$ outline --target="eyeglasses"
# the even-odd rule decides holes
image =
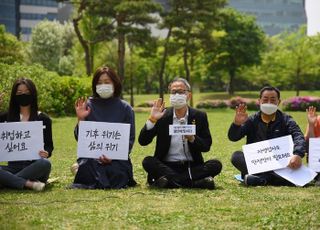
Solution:
[[[171,89],[170,94],[184,94],[189,91],[187,90],[183,90],[179,89],[181,90],[172,90]]]

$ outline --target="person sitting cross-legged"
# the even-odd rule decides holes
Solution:
[[[214,189],[215,186],[213,178],[221,172],[222,164],[217,160],[209,160],[204,163],[202,152],[209,152],[212,142],[208,121],[206,113],[199,111],[188,106],[187,103],[191,96],[190,87],[189,83],[183,78],[175,78],[169,86],[170,96],[170,102],[172,107],[165,109],[165,105],[162,99],[154,101],[150,116],[140,133],[139,140],[140,145],[145,146],[151,143],[154,137],[157,137],[156,146],[154,156],[147,156],[142,163],[144,168],[148,174],[148,183],[152,186],[163,188],[176,188],[180,187],[197,188]],[[169,125],[173,124],[194,124],[196,127],[196,134],[183,136],[179,135],[169,135]]]
[[[294,146],[293,155],[290,159],[288,167],[295,169],[300,168],[306,149],[306,145],[303,134],[294,120],[288,115],[278,110],[278,106],[280,103],[280,92],[276,87],[266,86],[260,90],[260,97],[259,99],[260,111],[248,117],[245,104],[241,104],[236,108],[236,112],[234,120],[229,129],[228,134],[229,140],[233,141],[237,141],[241,139],[245,136],[247,137],[247,144],[249,144],[280,137],[288,135],[291,135],[293,140]],[[241,173],[242,178],[247,186],[278,185],[292,185],[292,183],[279,176],[272,171],[270,171],[253,175],[249,175],[243,152],[241,151],[237,151],[232,154],[231,162]]]

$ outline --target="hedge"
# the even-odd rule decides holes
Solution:
[[[305,96],[302,96],[298,97],[293,97],[283,101],[282,106],[283,110],[288,111],[306,111],[306,109],[310,106],[315,106],[319,112],[320,110],[320,97],[313,97]]]
[[[38,101],[40,110],[51,115],[62,116],[74,114],[74,103],[77,98],[81,96],[87,96],[91,95],[91,77],[84,77],[78,78],[66,76],[62,77],[54,72],[50,72],[40,65],[35,65],[27,66],[18,64],[10,65],[0,63],[0,92],[4,92],[5,94],[3,102],[0,106],[0,111],[7,111],[12,85],[15,80],[21,77],[29,78],[34,81],[38,91]]]

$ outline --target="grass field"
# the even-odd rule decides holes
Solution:
[[[183,189],[163,190],[151,189],[145,184],[146,174],[142,169],[141,162],[144,157],[153,153],[154,144],[143,148],[136,142],[131,155],[134,167],[135,180],[140,184],[136,187],[124,190],[69,190],[65,187],[72,182],[73,178],[70,172],[70,166],[76,159],[76,143],[73,136],[73,129],[76,119],[71,117],[53,119],[53,129],[55,149],[51,159],[53,166],[51,177],[59,177],[58,181],[48,186],[44,192],[38,193],[30,191],[17,191],[4,189],[0,190],[0,229],[121,229],[320,229],[320,193],[318,188],[311,185],[307,187],[245,187],[232,178],[237,172],[232,166],[229,160],[232,152],[240,148],[244,141],[233,143],[228,140],[226,134],[234,115],[232,110],[227,109],[208,112],[210,127],[213,138],[213,145],[210,152],[205,154],[205,159],[214,158],[220,159],[223,164],[223,171],[216,179],[217,190],[199,190]],[[137,134],[147,118],[148,113],[136,113]],[[304,131],[306,123],[305,113],[291,113]]]

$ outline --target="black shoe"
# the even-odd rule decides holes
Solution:
[[[263,186],[267,184],[267,180],[264,178],[260,176],[252,175],[247,174],[246,176],[245,174],[244,180],[244,184],[248,186]]]
[[[215,189],[215,184],[213,178],[209,176],[210,177],[206,177],[202,179],[194,181],[193,187],[198,188],[208,189],[212,190]]]
[[[169,187],[168,186],[168,182],[169,184],[168,178],[167,180],[166,176],[163,176],[161,177],[156,180],[155,181],[152,185],[152,187],[163,188]]]

